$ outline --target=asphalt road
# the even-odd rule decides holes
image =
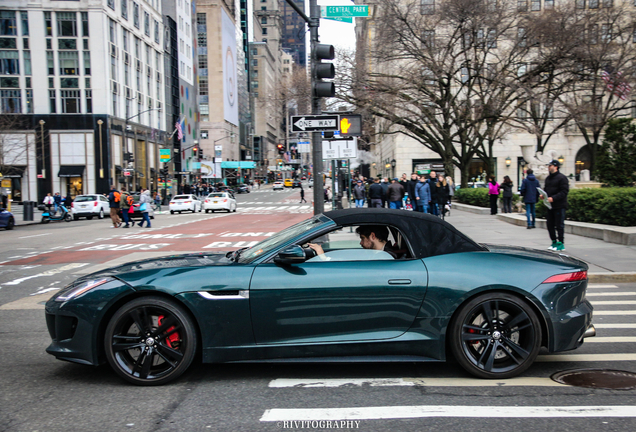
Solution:
[[[636,390],[601,390],[558,385],[548,378],[555,372],[578,368],[606,368],[636,372],[636,284],[597,285],[589,287],[589,298],[595,306],[594,324],[600,324],[597,336],[575,351],[554,356],[544,356],[519,379],[500,382],[472,379],[455,364],[421,363],[313,364],[246,364],[196,365],[174,384],[156,388],[134,387],[122,381],[107,367],[89,367],[58,361],[44,352],[50,341],[44,320],[42,301],[79,275],[121,262],[165,254],[233,248],[255,242],[313,214],[310,206],[298,204],[298,191],[273,192],[266,190],[238,196],[239,212],[231,214],[158,214],[151,228],[112,229],[107,220],[79,221],[22,227],[13,231],[0,232],[0,388],[0,431],[250,431],[305,430],[420,431],[428,430],[611,431],[635,430]],[[596,409],[611,406],[613,414],[597,418]],[[556,415],[553,407],[563,407]]]

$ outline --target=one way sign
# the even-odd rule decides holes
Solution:
[[[318,115],[316,116],[291,116],[292,128],[292,132],[306,132],[329,131],[335,131],[339,130],[339,115]]]

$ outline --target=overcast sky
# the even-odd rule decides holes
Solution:
[[[326,19],[321,19],[320,23],[319,32],[320,43],[333,45],[336,47],[355,49],[355,22],[350,24]],[[318,0],[318,4],[322,6],[333,5],[355,5],[351,0]]]

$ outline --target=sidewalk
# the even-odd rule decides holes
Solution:
[[[23,211],[24,207],[15,203],[11,203],[11,213],[13,214],[15,221],[15,226],[23,226],[35,224],[39,224],[41,222],[42,214],[43,212],[37,209],[37,206],[35,206],[33,214],[33,221],[23,221]]]
[[[596,282],[636,282],[636,246],[611,243],[599,239],[566,233],[564,240],[566,248],[565,253],[589,263],[590,279]],[[468,211],[463,211],[454,205],[450,216],[445,219],[459,230],[479,243],[501,244],[526,247],[546,250],[551,244],[547,230],[538,225],[536,229],[528,230],[525,225],[521,226],[509,223],[495,216],[479,214]]]

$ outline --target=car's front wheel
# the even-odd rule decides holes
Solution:
[[[105,215],[104,216],[104,212],[103,208],[101,208],[99,213],[98,216],[99,219],[103,219]]]
[[[513,295],[499,292],[479,295],[461,307],[457,312],[451,324],[449,335],[451,349],[457,361],[466,371],[480,378],[500,379],[517,376],[531,366],[538,354],[541,344],[541,325],[535,312],[525,301]]]
[[[158,297],[143,297],[131,301],[122,306],[111,318],[106,329],[104,341],[107,360],[116,373],[129,382],[139,385],[160,385],[170,382],[184,373],[193,361],[197,346],[196,331],[192,320],[187,312],[179,305],[171,301]]]

